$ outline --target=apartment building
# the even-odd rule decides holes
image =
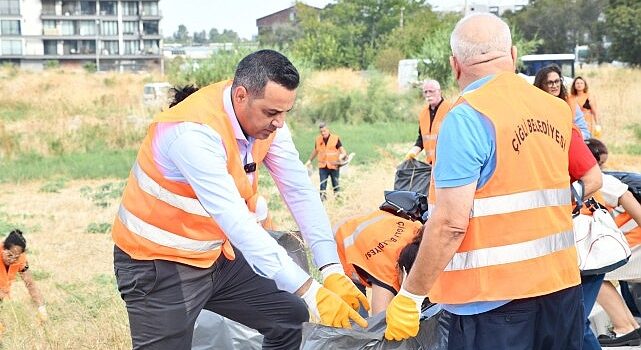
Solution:
[[[0,0],[0,63],[9,62],[28,68],[40,69],[49,61],[56,61],[62,65],[83,65],[90,62],[95,64],[99,70],[141,70],[160,65],[162,57],[162,38],[159,28],[161,17],[157,0],[137,0],[133,1],[111,0],[86,1],[82,0]]]

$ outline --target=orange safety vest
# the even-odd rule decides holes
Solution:
[[[223,104],[223,90],[231,85],[231,81],[223,81],[200,89],[175,106],[156,115],[150,126],[147,134],[140,149],[123,194],[122,201],[112,229],[112,237],[117,246],[135,259],[142,260],[163,259],[203,268],[211,267],[222,251],[226,257],[233,260],[234,254],[226,234],[205,210],[197,198],[193,189],[189,184],[166,179],[157,168],[153,158],[152,143],[158,122],[194,122],[208,125],[220,135],[227,155],[227,170],[233,178],[238,191],[247,204],[250,211],[254,211],[257,195],[258,173],[254,172],[253,183],[250,182],[244,170],[233,128]],[[267,140],[255,140],[252,151],[253,161],[259,165],[266,155],[275,134],[273,133]]]
[[[463,241],[454,256],[437,279],[429,294],[430,300],[440,303],[458,304],[481,301],[510,300],[544,295],[580,284],[580,279],[572,225],[568,167],[568,156],[572,125],[569,108],[564,102],[531,85],[513,73],[503,73],[495,76],[481,87],[462,94],[461,99],[492,122],[496,136],[496,168],[488,182],[476,190],[469,224]],[[430,185],[429,201],[435,204],[434,186]]]
[[[641,229],[636,222],[626,211],[620,212],[615,209],[612,212],[615,222],[624,234],[631,248],[641,244]]]
[[[340,153],[337,147],[339,136],[331,133],[326,144],[324,141],[322,135],[318,135],[315,142],[315,146],[318,153],[318,168],[337,169],[338,167],[339,157]]]
[[[335,230],[334,234],[337,245],[338,254],[346,274],[355,281],[359,281],[364,285],[371,287],[365,276],[360,275],[354,267],[358,267],[373,277],[398,291],[400,287],[397,263],[400,252],[407,244],[411,243],[415,236],[420,232],[422,224],[418,222],[407,220],[381,210],[377,210],[367,215],[356,216],[339,225]]]
[[[589,132],[594,135],[596,122],[592,110],[583,107],[585,103],[590,97],[589,93],[578,95],[570,95],[572,100],[579,106],[581,110],[584,114],[584,118],[587,124]]]
[[[430,120],[430,112],[429,105],[425,106],[421,111],[419,115],[419,126],[422,138],[424,148],[426,155],[426,162],[432,165],[435,154],[436,140],[440,126],[448,112],[452,108],[452,104],[444,99],[438,107],[432,124]]]
[[[10,292],[11,285],[15,279],[17,273],[23,271],[27,264],[26,254],[22,253],[18,258],[17,261],[12,264],[6,270],[4,266],[0,268],[0,290],[8,295]]]

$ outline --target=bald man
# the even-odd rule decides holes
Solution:
[[[552,98],[514,74],[517,55],[507,24],[494,15],[477,13],[466,17],[458,22],[451,36],[451,66],[461,91],[461,100],[447,115],[440,128],[429,199],[431,214],[423,232],[424,236],[414,265],[399,291],[387,308],[385,337],[390,340],[400,340],[414,336],[418,333],[420,307],[428,293],[430,300],[442,304],[450,318],[448,349],[556,349],[560,350],[581,349],[583,330],[583,309],[572,226],[568,168],[568,154],[571,135],[571,112],[562,100]]]
[[[451,104],[442,97],[441,88],[439,82],[435,80],[426,80],[422,86],[422,91],[426,104],[419,114],[419,124],[418,137],[414,146],[407,152],[406,159],[414,159],[424,148],[426,155],[426,163],[433,164],[436,139],[438,133],[439,127],[444,117],[451,107]]]

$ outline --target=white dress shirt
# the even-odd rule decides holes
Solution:
[[[257,222],[240,195],[232,177],[227,170],[227,154],[220,135],[208,125],[190,122],[159,123],[153,143],[154,160],[162,174],[169,180],[187,183],[193,188],[202,205],[224,231],[234,247],[240,250],[254,271],[264,277],[274,279],[279,289],[294,293],[309,278],[308,274],[292,261],[285,251]],[[285,124],[276,134],[263,163],[268,170],[301,231],[304,239],[313,252],[315,264],[321,266],[339,262],[338,256],[329,221],[317,191],[313,186],[294,146],[289,129]],[[245,137],[239,124],[231,103],[231,86],[223,92],[223,104],[234,130],[243,165],[253,162],[251,151],[255,139]],[[247,174],[251,183],[255,173]]]

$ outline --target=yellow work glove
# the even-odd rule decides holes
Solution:
[[[400,341],[417,335],[419,330],[421,306],[426,296],[421,296],[410,293],[401,286],[401,289],[388,306],[386,310],[386,320],[387,326],[384,337],[388,340],[393,340]]]
[[[323,278],[323,286],[338,295],[349,305],[355,310],[358,311],[361,303],[365,309],[369,311],[370,309],[370,305],[366,297],[345,274],[341,264],[331,264],[322,269],[321,273]]]
[[[600,138],[602,134],[602,126],[597,124],[597,125],[594,126],[594,133],[593,137],[596,138]]]
[[[307,160],[304,165],[307,167],[309,167],[311,165],[311,161],[309,160]]]
[[[48,314],[45,305],[42,305],[38,307],[37,312],[37,316],[36,314],[37,319],[41,322],[46,322],[48,319]]]
[[[405,157],[405,160],[411,160],[416,158],[417,156],[417,154],[413,152],[412,153],[411,151],[407,153]]]
[[[308,291],[303,294],[302,298],[306,303],[313,319],[324,325],[328,326],[344,328],[351,328],[350,319],[354,321],[363,328],[367,327],[367,321],[363,318],[347,304],[337,295],[321,285],[314,280]]]

